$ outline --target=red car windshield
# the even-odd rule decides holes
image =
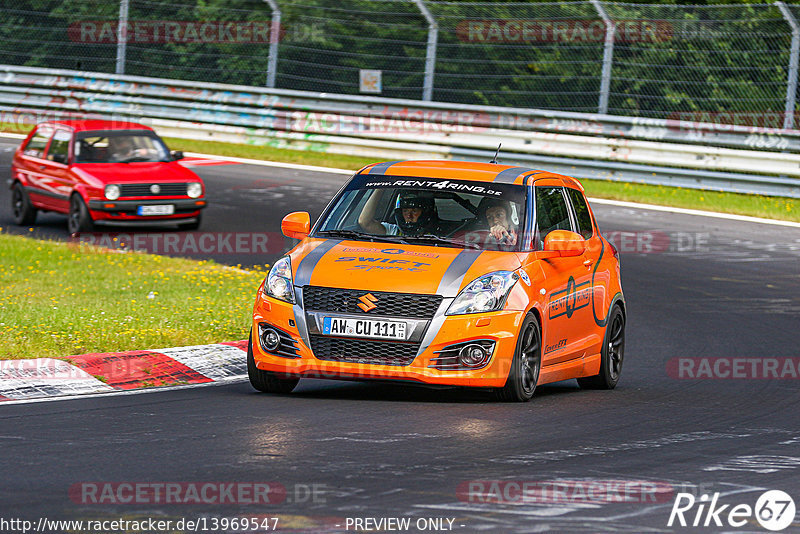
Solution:
[[[143,162],[163,162],[171,160],[168,150],[160,138],[147,132],[119,132],[115,131],[101,132],[82,132],[77,135],[74,150],[76,163],[120,163]]]

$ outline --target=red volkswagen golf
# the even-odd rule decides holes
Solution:
[[[187,229],[196,229],[200,226],[202,210],[206,205],[204,184],[196,174],[178,163],[183,153],[169,151],[164,143],[152,129],[137,123],[99,120],[55,121],[38,124],[15,152],[11,170],[12,207],[15,223],[22,225],[34,224],[38,210],[67,214],[69,233],[89,232],[94,224],[123,225],[177,224]]]

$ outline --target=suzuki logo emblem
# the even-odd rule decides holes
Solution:
[[[378,307],[376,305],[377,299],[375,296],[370,293],[360,296],[358,306],[363,312],[368,312]]]

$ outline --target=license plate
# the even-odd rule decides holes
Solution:
[[[137,207],[137,214],[142,216],[159,215],[170,215],[174,214],[174,205],[143,205]]]
[[[392,321],[348,318],[323,317],[323,334],[333,336],[360,337],[401,340],[406,340],[406,323]]]

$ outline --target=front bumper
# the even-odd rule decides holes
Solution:
[[[151,199],[147,198],[132,200],[90,200],[88,205],[93,221],[168,221],[176,219],[198,218],[200,211],[208,205],[204,197],[194,199]],[[174,213],[170,215],[137,215],[138,206],[155,206],[157,205],[174,205]]]
[[[366,379],[412,381],[426,384],[483,387],[502,387],[506,382],[515,350],[517,334],[526,313],[519,311],[504,311],[434,318],[426,327],[426,336],[431,337],[435,331],[428,347],[424,341],[415,358],[409,365],[385,365],[324,360],[317,358],[309,345],[307,314],[297,306],[264,296],[260,290],[254,307],[252,343],[254,359],[257,367],[262,370],[299,377],[338,379]],[[470,340],[487,340],[495,342],[491,358],[483,368],[472,370],[441,370],[430,367],[432,360],[438,356],[437,352],[448,346]],[[259,326],[265,322],[290,335],[296,348],[296,357],[288,357],[265,351],[258,338]],[[445,299],[444,308],[453,300]],[[302,327],[304,334],[299,333]]]

